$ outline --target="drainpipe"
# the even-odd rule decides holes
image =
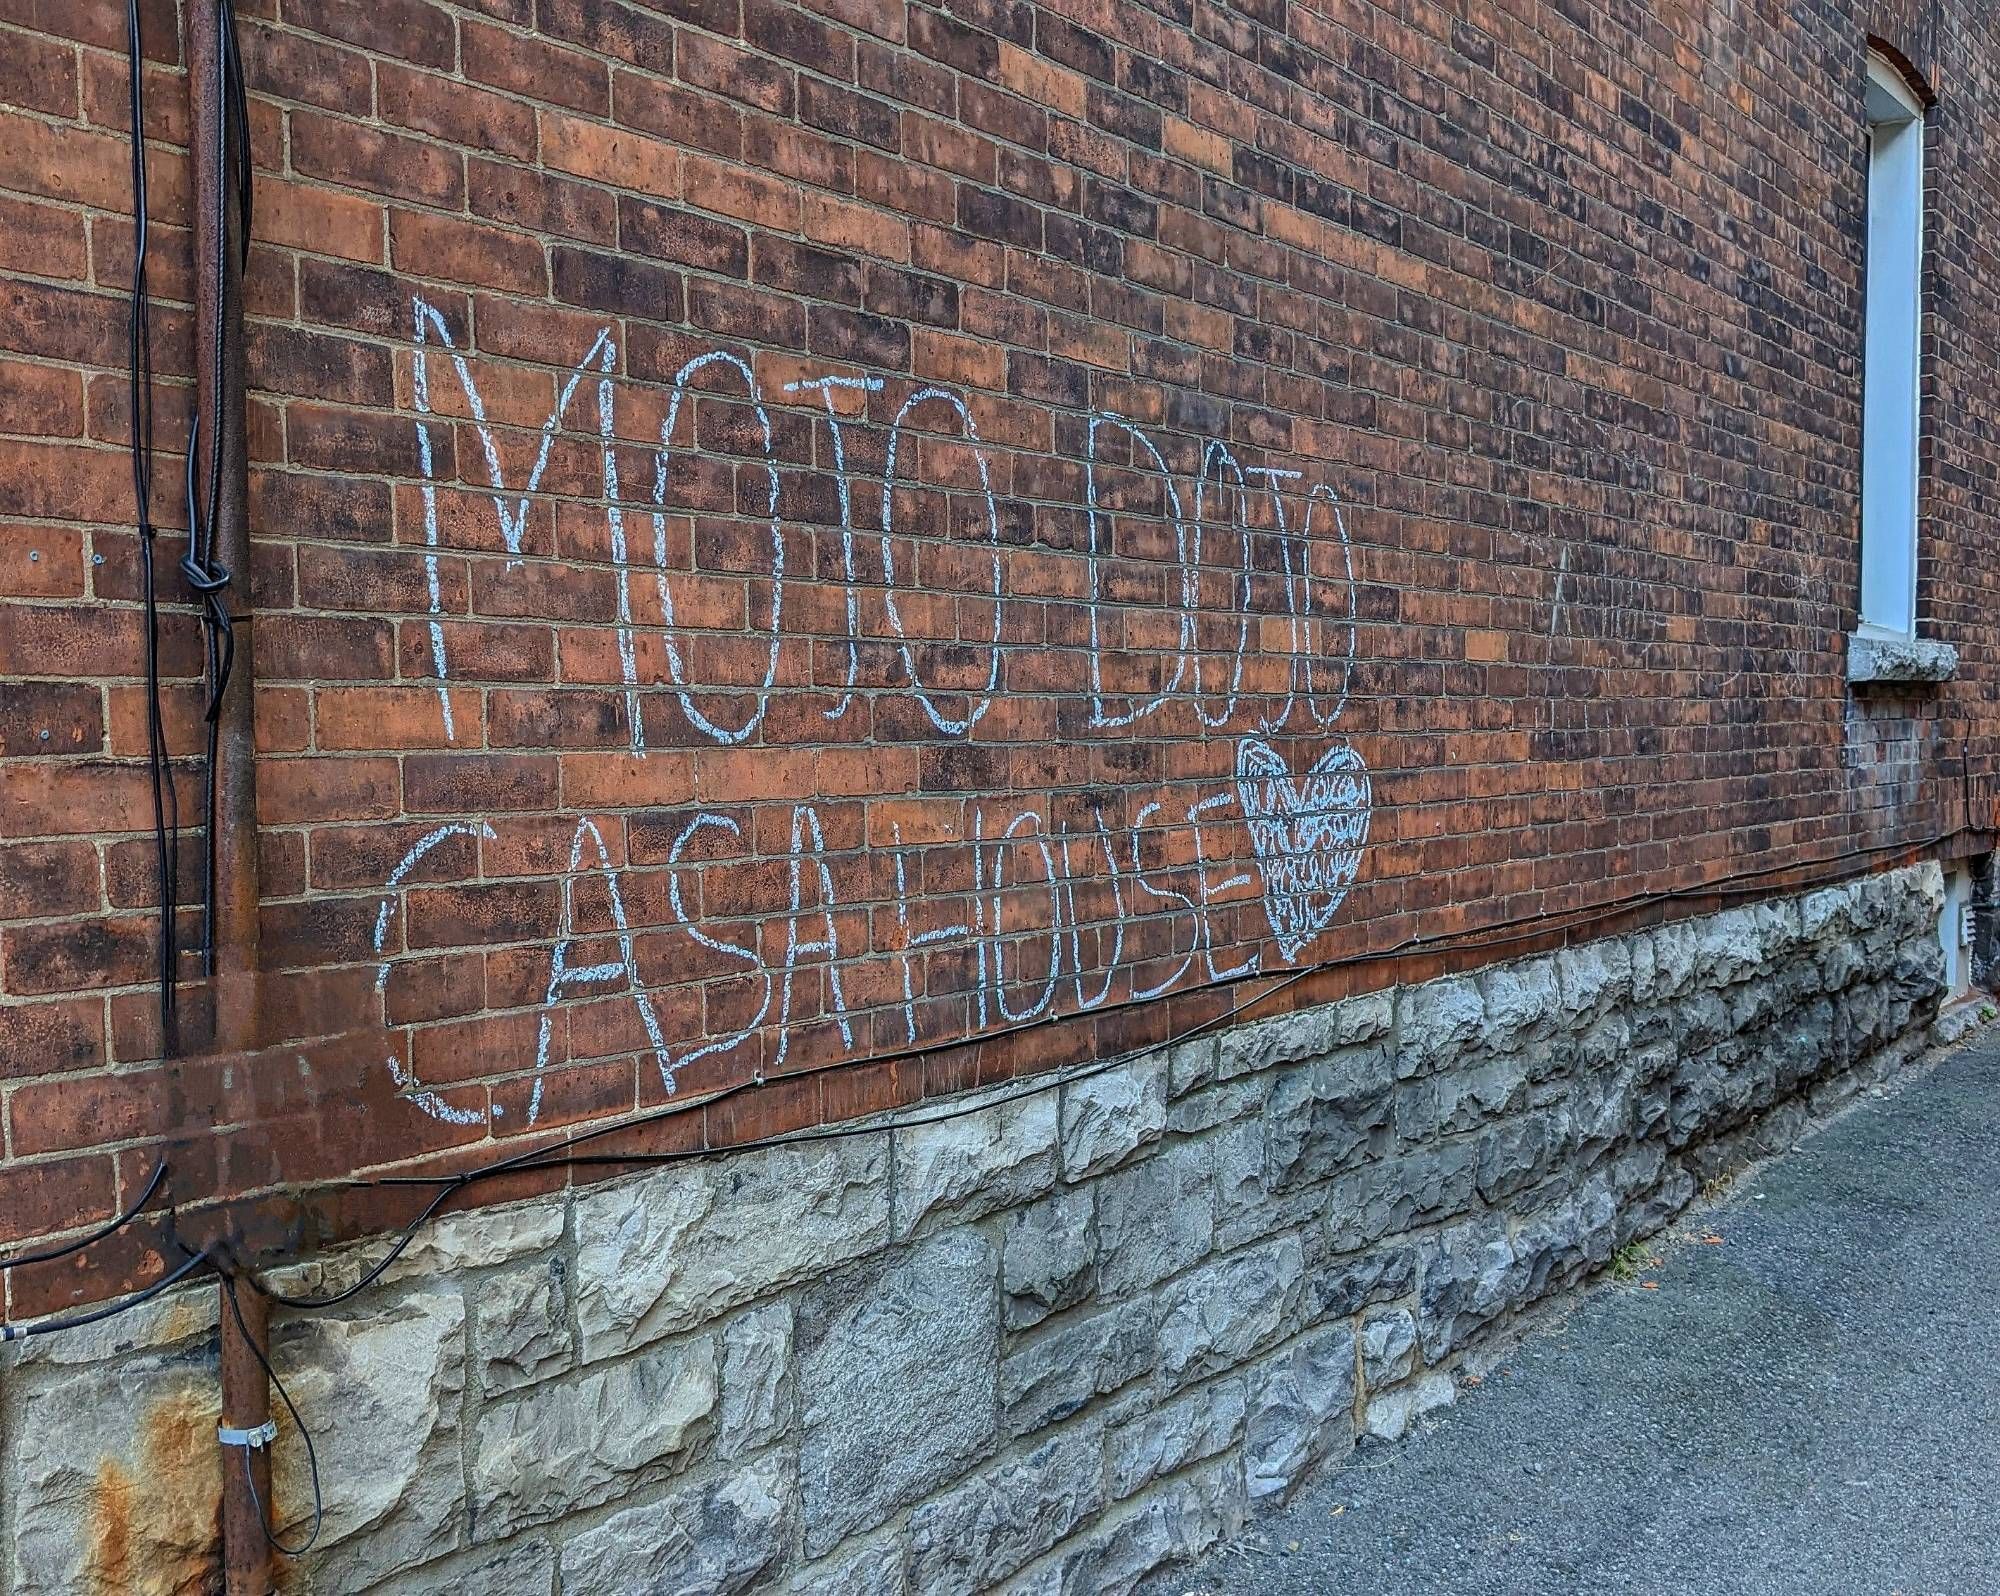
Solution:
[[[232,180],[220,146],[230,111],[224,85],[224,0],[192,0],[184,9],[194,184],[195,316],[198,415],[221,419],[213,468],[219,475],[213,555],[235,578],[228,594],[234,615],[234,665],[220,703],[216,764],[214,974],[215,1048],[222,1053],[247,1053],[256,1041],[259,902],[253,711],[254,648],[248,607],[251,563],[247,511],[246,403],[239,237],[232,236]],[[269,1446],[219,1443],[223,1500],[223,1555],[227,1596],[267,1596],[272,1588],[267,1508],[271,1498]],[[270,1418],[270,1385],[258,1353],[268,1346],[268,1301],[253,1287],[236,1290],[233,1305],[225,1284],[219,1306],[221,1422],[231,1432],[259,1432]],[[224,1269],[236,1267],[232,1235],[219,1250]],[[224,356],[218,374],[211,355],[219,335]]]

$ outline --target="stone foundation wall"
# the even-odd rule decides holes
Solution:
[[[1812,1116],[1922,1048],[1940,987],[1940,871],[1928,864],[1255,1024],[948,1120],[733,1156],[439,1223],[382,1283],[336,1314],[278,1320],[273,1356],[317,1434],[328,1508],[321,1546],[288,1576],[301,1592],[581,1593],[781,1591],[836,1596],[985,1591],[1103,1596],[1208,1545],[1368,1436],[1395,1439],[1542,1302],[1668,1221],[1708,1178],[1789,1141]],[[217,1510],[213,1288],[71,1337],[27,1344],[4,1365],[0,1553],[17,1592],[202,1590],[214,1576]],[[279,1446],[280,1499],[289,1517],[307,1503],[303,1454],[289,1431]],[[289,1282],[331,1286],[366,1263],[366,1249]]]

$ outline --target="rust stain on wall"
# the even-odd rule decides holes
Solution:
[[[187,1387],[146,1409],[140,1423],[138,1474],[116,1459],[102,1459],[90,1493],[85,1562],[89,1590],[97,1596],[206,1596],[223,1590],[221,1555],[221,1492],[215,1440],[215,1409]]]

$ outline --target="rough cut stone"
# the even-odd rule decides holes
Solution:
[[[1170,1097],[1177,1098],[1215,1080],[1217,1043],[1214,1033],[1207,1033],[1178,1044],[1166,1050]]]
[[[1488,1049],[1497,1054],[1512,1050],[1554,1018],[1561,1005],[1555,964],[1552,958],[1537,958],[1501,965],[1482,972],[1476,977],[1484,1011],[1480,1038]]]
[[[145,1353],[97,1368],[65,1368],[58,1377],[30,1380],[10,1368],[0,1393],[6,1396],[8,1441],[4,1488],[0,1493],[12,1527],[13,1579],[0,1581],[19,1596],[61,1596],[87,1590],[166,1596],[220,1587],[220,1564],[213,1531],[220,1509],[221,1484],[215,1434],[219,1403],[212,1347],[197,1346],[177,1354]],[[296,1500],[281,1494],[281,1509]]]
[[[796,1331],[802,1415],[799,1461],[808,1557],[821,1555],[849,1533],[873,1528],[902,1506],[950,1480],[989,1449],[994,1435],[998,1315],[997,1258],[978,1232],[957,1229],[929,1239],[884,1260],[819,1282],[800,1301]]]
[[[1420,1257],[1420,1335],[1427,1363],[1437,1364],[1473,1332],[1520,1302],[1525,1273],[1518,1265],[1504,1222],[1493,1217],[1458,1224],[1423,1242]]]
[[[1460,1057],[1465,1044],[1474,1038],[1484,1021],[1484,1005],[1478,986],[1471,977],[1453,976],[1398,990],[1395,1001],[1399,1075],[1409,1077]]]
[[[1106,1176],[1097,1183],[1099,1232],[1099,1294],[1115,1298],[1146,1288],[1194,1263],[1209,1251],[1214,1234],[1213,1154],[1207,1139],[1193,1139],[1167,1147],[1142,1162]]]
[[[1268,1099],[1269,1077],[1252,1076],[1197,1090],[1173,1102],[1168,1109],[1167,1129],[1177,1134],[1192,1135],[1236,1120],[1261,1115]]]
[[[1415,1319],[1407,1309],[1393,1308],[1374,1313],[1364,1320],[1359,1337],[1363,1376],[1369,1390],[1376,1391],[1402,1380],[1412,1369],[1417,1335]]]
[[[1152,1302],[1142,1298],[1046,1328],[1029,1337],[1002,1360],[999,1372],[1000,1400],[1009,1434],[1033,1434],[1081,1410],[1095,1397],[1111,1393],[1148,1372],[1154,1357],[1154,1318]]]
[[[1251,1503],[1283,1498],[1320,1460],[1345,1453],[1353,1445],[1352,1407],[1355,1389],[1355,1336],[1343,1326],[1315,1333],[1250,1373],[1243,1448],[1246,1489]]]
[[[315,1562],[316,1576],[330,1590],[368,1589],[388,1574],[429,1560],[455,1545],[465,1510],[465,1491],[458,1459],[460,1398],[465,1384],[464,1307],[458,1291],[442,1283],[387,1304],[359,1299],[344,1312],[353,1316],[313,1315],[278,1328],[273,1355],[295,1400],[314,1426],[325,1495],[325,1521]],[[306,1511],[311,1491],[304,1452],[295,1432],[282,1423],[275,1453],[275,1496],[290,1522]]]
[[[1525,1271],[1524,1294],[1530,1299],[1542,1296],[1588,1269],[1608,1265],[1614,1245],[1618,1204],[1605,1177],[1599,1177],[1571,1198],[1523,1222],[1513,1242],[1518,1269]]]
[[[1580,1018],[1624,1002],[1631,993],[1632,965],[1630,951],[1621,939],[1607,939],[1559,950],[1554,956],[1561,1001],[1567,1013]]]
[[[1168,1563],[1189,1560],[1242,1526],[1244,1511],[1234,1465],[1221,1461],[1176,1480],[1139,1499],[1061,1553],[1036,1577],[1011,1588],[1008,1596],[1129,1596],[1147,1576]]]
[[[1155,1480],[1178,1472],[1192,1463],[1226,1450],[1241,1437],[1246,1405],[1245,1389],[1241,1380],[1226,1377],[1160,1406],[1147,1397],[1137,1415],[1114,1426],[1106,1437],[1107,1480],[1111,1498],[1121,1501]]]
[[[788,1432],[794,1415],[791,1373],[792,1313],[789,1303],[779,1302],[748,1310],[729,1321],[722,1331],[722,1372],[717,1451],[727,1459],[751,1451]]]
[[[553,1547],[541,1539],[525,1539],[448,1558],[395,1577],[374,1588],[372,1596],[547,1596],[554,1586],[557,1563]]]
[[[1330,1176],[1364,1156],[1386,1150],[1393,1105],[1394,1060],[1385,1046],[1351,1049],[1282,1073],[1274,1082],[1265,1116],[1268,1151],[1267,1178],[1273,1191],[1315,1183]]]
[[[1303,1271],[1301,1248],[1296,1238],[1286,1237],[1206,1265],[1166,1287],[1161,1294],[1159,1377],[1169,1390],[1235,1365],[1281,1338],[1296,1316]]]
[[[1420,1142],[1443,1135],[1474,1129],[1497,1116],[1518,1110],[1527,1100],[1527,1072],[1524,1060],[1511,1057],[1457,1071],[1440,1072],[1405,1083],[1394,1094],[1397,1135],[1406,1143]]]
[[[1407,1294],[1415,1280],[1417,1252],[1413,1244],[1401,1243],[1380,1247],[1359,1256],[1343,1257],[1315,1266],[1309,1274],[1307,1289],[1311,1319],[1318,1320],[1349,1316],[1368,1303],[1396,1298]]]
[[[975,1476],[912,1512],[909,1523],[911,1584],[927,1596],[973,1596],[1011,1575],[1062,1539],[1103,1505],[1101,1435],[1094,1429],[1061,1433],[1022,1456]]]
[[[570,1364],[573,1348],[568,1319],[565,1265],[561,1257],[554,1256],[485,1278],[473,1294],[474,1336],[480,1359],[480,1387],[488,1395],[497,1395],[555,1374]]]
[[[794,1492],[785,1461],[773,1454],[718,1479],[618,1512],[572,1539],[561,1552],[563,1590],[631,1596],[731,1596],[754,1587],[785,1555]]]
[[[895,1229],[901,1240],[947,1216],[959,1223],[1021,1204],[1051,1189],[1057,1178],[1058,1093],[1051,1091],[955,1117],[896,1131]]]
[[[581,1194],[575,1199],[577,1247],[576,1315],[585,1362],[608,1357],[705,1322],[784,1283],[818,1275],[887,1242],[889,1216],[888,1141],[887,1132],[795,1147],[756,1150]]]
[[[1396,1388],[1373,1397],[1366,1408],[1365,1427],[1368,1434],[1380,1440],[1391,1441],[1402,1438],[1412,1423],[1424,1415],[1455,1402],[1456,1386],[1448,1374],[1432,1370]]]
[[[1394,993],[1390,988],[1270,1019],[1227,1028],[1219,1032],[1217,1079],[1224,1080],[1294,1062],[1317,1059],[1337,1049],[1351,1048],[1386,1036],[1394,1024]]]
[[[1561,1168],[1571,1140],[1573,1125],[1567,1104],[1548,1109],[1516,1115],[1492,1126],[1480,1137],[1478,1186],[1481,1195],[1491,1204],[1533,1186]]]
[[[482,1539],[501,1539],[527,1527],[618,1498],[685,1465],[682,1455],[704,1434],[719,1397],[714,1339],[704,1336],[685,1342],[656,1346],[620,1363],[589,1369],[573,1379],[542,1385],[511,1401],[487,1407],[479,1416],[473,1473],[475,1534]]]
[[[1164,1061],[1155,1059],[1115,1068],[1066,1086],[1061,1094],[1063,1172],[1066,1179],[1077,1182],[1115,1167],[1143,1147],[1159,1139],[1166,1123],[1167,1081]]]
[[[562,1237],[565,1215],[562,1205],[542,1198],[523,1202],[449,1214],[424,1227],[379,1279],[385,1285],[413,1279],[440,1280],[468,1270],[493,1267],[551,1249]],[[370,1241],[340,1249],[307,1263],[271,1272],[272,1288],[294,1295],[324,1296],[349,1288],[381,1260],[381,1242]]]
[[[1461,1139],[1414,1151],[1405,1157],[1369,1163],[1340,1177],[1326,1192],[1324,1232],[1330,1252],[1352,1252],[1421,1224],[1434,1222],[1464,1212],[1474,1200],[1479,1162],[1478,1143]]]
[[[1086,1187],[1064,1189],[1008,1215],[1003,1228],[1003,1285],[1008,1329],[1026,1329],[1052,1314],[1082,1302],[1095,1284],[1096,1246],[1093,1193]]]
[[[904,1596],[905,1588],[903,1551],[897,1541],[884,1539],[846,1552],[796,1576],[788,1589],[788,1596]]]
[[[1338,1022],[1330,1007],[1321,1007],[1225,1028],[1218,1035],[1216,1079],[1225,1081],[1240,1075],[1263,1071],[1278,1065],[1315,1058],[1337,1046]]]

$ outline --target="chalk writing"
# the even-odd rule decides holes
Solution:
[[[964,833],[907,842],[899,821],[888,829],[894,934],[869,910],[882,893],[864,847],[832,847],[820,806],[794,801],[780,841],[783,894],[758,909],[771,931],[716,922],[694,901],[693,884],[753,850],[749,804],[692,806],[675,817],[663,868],[666,924],[643,929],[628,917],[628,886],[598,817],[577,815],[560,892],[533,1059],[494,1071],[533,1076],[527,1119],[542,1115],[558,1005],[615,986],[629,994],[665,1092],[697,1061],[739,1055],[751,1071],[783,1067],[802,1027],[828,1028],[846,1053],[871,1045],[862,1010],[885,1003],[907,1045],[943,1026],[1023,1025],[1059,1011],[1162,996],[1187,980],[1227,981],[1259,969],[1256,938],[1242,935],[1239,907],[1257,903],[1281,957],[1294,961],[1331,924],[1360,870],[1374,800],[1366,761],[1346,742],[1326,744],[1295,769],[1300,732],[1322,738],[1346,708],[1357,637],[1355,562],[1338,494],[1291,467],[1243,462],[1230,443],[1207,439],[1184,486],[1146,425],[1102,409],[1081,420],[1081,603],[1087,633],[1069,726],[1113,738],[1182,704],[1203,733],[1230,737],[1232,758],[1171,800],[1142,793],[1122,819],[1112,790],[971,804]],[[1037,596],[1016,591],[993,456],[966,396],[932,383],[885,396],[889,379],[831,371],[782,383],[829,448],[833,511],[789,512],[776,418],[750,360],[720,348],[692,354],[665,381],[647,502],[626,499],[621,406],[638,399],[607,325],[563,376],[525,472],[511,481],[472,363],[441,312],[419,297],[414,306],[414,384],[430,650],[448,740],[455,742],[443,587],[433,358],[442,358],[459,386],[507,557],[523,558],[531,502],[547,485],[556,438],[583,385],[595,377],[595,453],[616,596],[616,658],[632,754],[649,755],[644,694],[662,687],[696,739],[724,749],[765,743],[795,607],[832,583],[829,565],[797,564],[818,520],[837,513],[839,621],[829,635],[825,604],[807,636],[830,654],[826,722],[850,717],[862,699],[907,695],[936,740],[992,748],[985,730],[1009,695],[1008,613]],[[708,458],[694,419],[697,395],[743,412],[731,434],[750,541],[733,541],[731,570],[755,596],[751,653],[729,653],[719,673],[696,668],[695,638],[715,650],[747,636],[704,615],[691,629],[683,600],[698,587],[682,505],[699,496]],[[448,836],[495,837],[488,821],[467,817],[426,834],[389,876],[375,931],[379,991],[391,976],[393,904],[421,860]],[[628,516],[649,516],[659,649],[642,659]],[[616,957],[580,963],[579,885],[602,882]],[[455,1124],[479,1120],[391,1056],[389,1068],[409,1102]],[[698,1002],[666,1015],[653,995],[679,978],[719,983],[737,994],[711,1014]],[[931,561],[962,574],[973,551],[979,575],[941,593]],[[1157,600],[1132,597],[1133,571],[1160,571]],[[864,458],[875,461],[873,505],[859,496]],[[858,428],[880,425],[879,450],[857,448]],[[1315,550],[1334,550],[1335,570],[1315,570]]]

